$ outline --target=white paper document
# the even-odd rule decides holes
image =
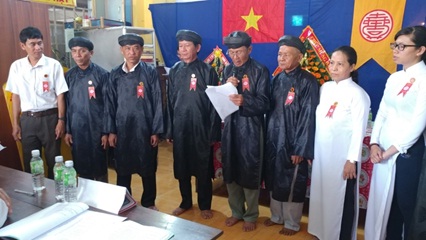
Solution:
[[[42,234],[47,232],[61,224],[76,216],[85,211],[89,208],[86,204],[82,203],[57,203],[49,207],[31,215],[19,221],[9,225],[0,229],[0,237],[13,237],[13,238],[26,240],[27,239],[33,239]]]
[[[92,207],[106,211],[111,213],[118,214],[120,209],[123,204],[127,189],[125,187],[114,185],[92,180],[82,178],[78,178],[78,196],[77,198],[79,202],[83,202]]]
[[[219,86],[207,86],[207,88],[205,91],[211,102],[215,108],[217,112],[223,121],[227,116],[228,116],[239,109],[239,107],[229,100],[229,95],[233,94],[237,94],[238,92],[235,86],[234,87],[231,83],[227,83]]]
[[[73,203],[57,203],[51,206],[12,224],[0,229],[0,237],[10,237],[21,240],[41,239],[46,240],[72,240],[76,239],[83,240],[101,239],[106,240],[124,239],[129,240],[138,239],[167,240],[173,237],[173,233],[165,229],[147,226],[128,220],[124,221],[127,218],[116,215],[88,210],[88,205],[80,202]]]
[[[0,199],[0,228],[2,227],[8,216],[8,208],[4,200]]]
[[[114,240],[118,239],[133,240],[166,240],[171,239],[174,235],[170,231],[163,229],[155,227],[142,225],[136,222],[130,220],[126,220],[119,225],[114,226],[113,231],[107,234],[107,233],[103,234],[101,238],[96,238],[97,239],[103,239]],[[90,239],[90,240],[94,239],[94,238]]]
[[[110,232],[114,231],[116,227],[124,221],[126,217],[92,211],[89,210],[82,213],[68,221],[47,232],[36,239],[50,240],[54,240],[79,239],[79,240],[86,239],[109,239],[107,238],[101,237],[106,232]]]

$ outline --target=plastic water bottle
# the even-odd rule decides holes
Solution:
[[[31,151],[32,157],[30,161],[30,167],[32,176],[33,184],[33,190],[36,191],[40,191],[44,189],[45,188],[44,179],[44,165],[43,161],[40,156],[40,151],[38,150],[33,150]]]
[[[64,190],[64,198],[65,202],[76,202],[77,200],[77,174],[74,168],[73,167],[73,162],[72,160],[69,160],[65,161],[65,167],[63,176]]]
[[[63,174],[65,166],[63,162],[63,157],[61,156],[56,156],[55,159],[55,164],[53,170],[54,174],[55,188],[55,196],[57,201],[63,201],[64,199],[64,193]]]

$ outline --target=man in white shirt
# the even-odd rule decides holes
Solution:
[[[5,191],[1,188],[0,189],[0,227],[3,226],[3,225],[7,218],[8,214],[11,214],[12,212],[12,203],[10,198]]]
[[[21,140],[23,150],[24,170],[30,173],[30,167],[31,151],[35,149],[41,150],[44,148],[48,169],[48,177],[53,178],[54,157],[60,154],[60,139],[65,130],[65,107],[64,92],[68,91],[61,64],[57,60],[44,56],[43,51],[43,36],[38,28],[31,27],[26,27],[19,33],[21,49],[27,52],[27,57],[19,59],[12,63],[9,73],[6,90],[12,92],[13,137],[16,141]]]

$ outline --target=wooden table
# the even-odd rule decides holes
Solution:
[[[2,166],[0,166],[0,187],[3,188],[12,199],[13,208],[13,212],[5,222],[5,226],[20,220],[44,208],[46,208],[56,203],[55,194],[54,181],[46,178],[45,181],[46,189],[42,191],[40,195],[31,196],[15,192],[14,189],[17,189],[32,192],[32,179],[30,174]],[[157,227],[171,231],[174,235],[173,239],[216,239],[223,233],[222,230],[214,228],[194,222],[179,218],[171,215],[148,209],[138,205],[138,206],[119,215],[144,225]]]

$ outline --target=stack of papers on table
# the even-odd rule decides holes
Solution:
[[[125,217],[88,210],[88,205],[80,202],[73,203],[57,203],[32,215],[12,224],[0,229],[0,237],[9,237],[22,240],[33,239],[60,239],[64,240],[79,239],[87,240],[98,239],[124,239],[128,240],[137,239],[151,239],[166,240],[173,237],[173,233],[167,230],[143,225],[129,220],[125,221]]]
[[[79,202],[83,202],[92,207],[112,213],[117,214],[128,210],[136,206],[136,202],[129,193],[125,187],[115,185],[87,179],[83,178],[78,178],[78,194],[77,198]]]

